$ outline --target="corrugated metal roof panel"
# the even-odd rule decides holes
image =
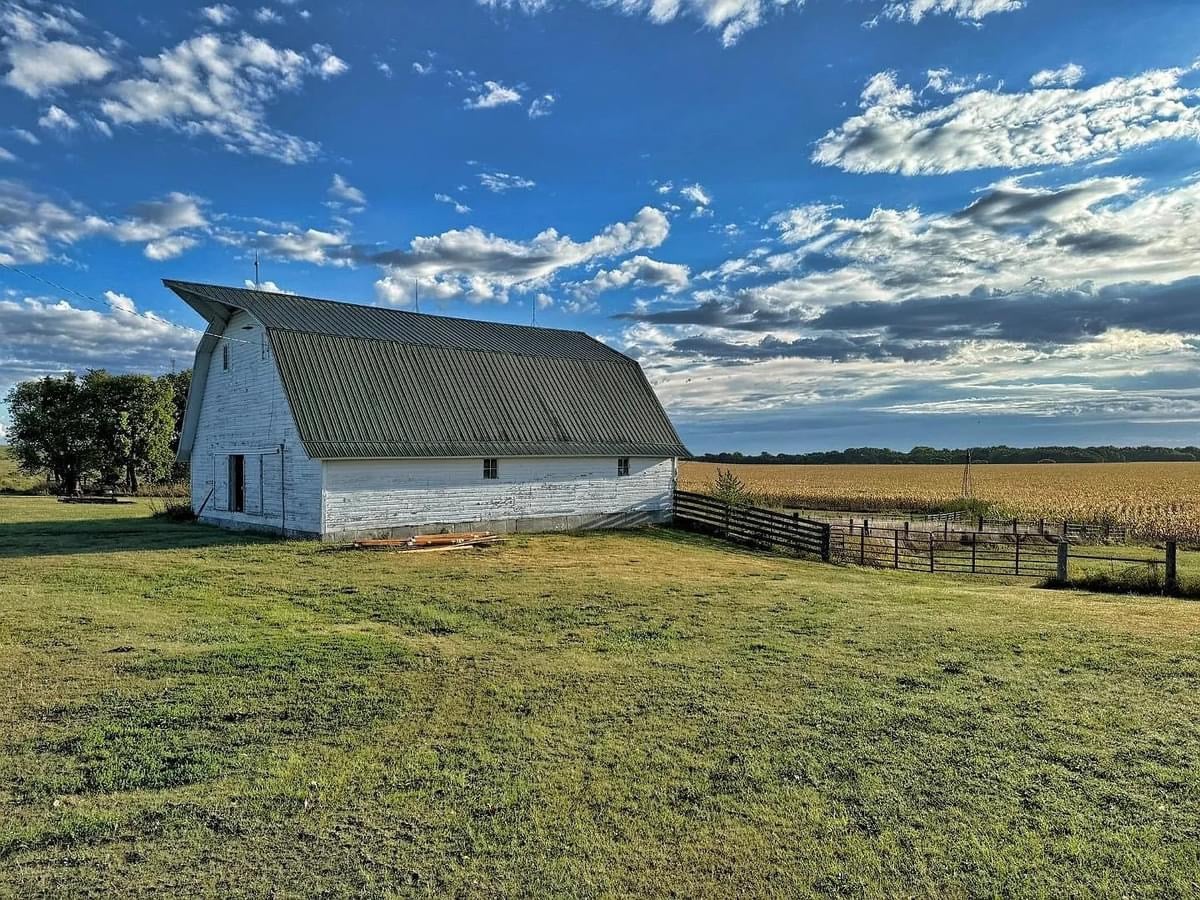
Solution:
[[[622,355],[583,332],[540,328],[424,314],[279,293],[167,280],[164,284],[186,299],[216,303],[248,311],[269,328],[392,341],[448,348],[588,359],[610,359]]]
[[[198,310],[214,304],[246,310],[265,324],[284,387],[306,451],[314,458],[370,458],[567,456],[684,456],[688,454],[636,362],[582,333],[446,318],[256,291],[177,282],[165,283]]]

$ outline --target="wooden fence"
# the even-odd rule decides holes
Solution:
[[[709,496],[676,490],[674,516],[676,524],[689,529],[719,536],[756,547],[776,547],[801,555],[805,554],[815,556],[825,561],[831,561],[830,537],[832,528],[828,524],[751,506],[733,505]]]
[[[1171,592],[1178,587],[1176,542],[1168,542],[1164,559],[1140,558],[1079,552],[1059,536],[1046,531],[1032,534],[1020,531],[957,531],[946,529],[879,528],[866,523],[855,525],[836,525],[755,507],[730,504],[711,496],[676,490],[673,520],[681,527],[766,549],[775,548],[802,555],[812,555],[824,561],[919,572],[1031,578],[1067,582],[1072,559],[1085,566],[1095,562],[1155,568],[1164,564],[1166,589]]]
[[[838,562],[911,571],[1040,578],[1057,578],[1060,572],[1061,550],[1068,544],[1052,542],[1037,535],[985,532],[947,532],[940,530],[885,529],[859,526],[834,526],[831,537],[831,558]]]

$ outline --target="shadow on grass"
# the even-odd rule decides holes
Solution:
[[[156,518],[113,518],[0,523],[0,559],[42,556],[52,556],[148,550],[186,549],[267,542],[278,539],[268,535],[230,531],[207,525],[174,523]]]

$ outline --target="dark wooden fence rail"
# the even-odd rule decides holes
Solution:
[[[859,526],[834,526],[831,538],[833,560],[853,564],[915,571],[1041,578],[1056,578],[1059,572],[1061,544],[1052,543],[1036,535],[1006,533],[925,531]]]
[[[753,546],[782,548],[791,552],[816,556],[825,561],[831,560],[830,538],[831,525],[757,507],[734,505],[709,496],[676,490],[674,517],[677,524],[686,528],[716,535]]]
[[[1069,542],[1049,533],[957,531],[945,529],[880,528],[868,524],[836,525],[757,507],[731,504],[711,496],[676,490],[674,496],[674,520],[678,526],[761,548],[776,548],[817,557],[824,561],[921,572],[1018,577],[1067,581],[1071,559],[1156,567],[1164,564],[1168,593],[1178,588],[1176,542],[1167,542],[1165,559],[1141,558],[1076,552]]]

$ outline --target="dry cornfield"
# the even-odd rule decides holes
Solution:
[[[1190,542],[1200,541],[1200,463],[1104,463],[1094,464],[976,465],[973,470],[974,496],[1003,516],[1128,526],[1139,540],[1174,538]],[[870,511],[937,511],[950,508],[961,499],[962,468],[950,465],[735,465],[689,462],[680,466],[680,488],[700,492],[710,491],[718,469],[731,469],[765,504],[779,507],[840,509]]]

